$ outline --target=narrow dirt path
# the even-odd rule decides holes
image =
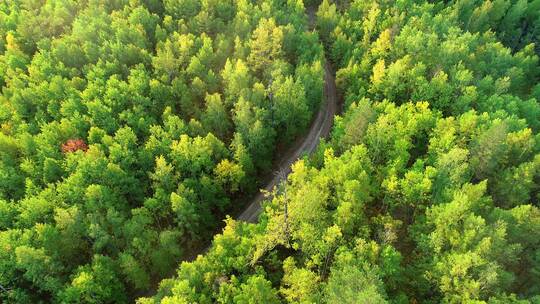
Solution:
[[[294,148],[284,155],[280,157],[282,160],[275,172],[275,176],[253,199],[243,212],[238,216],[237,220],[256,223],[259,215],[262,211],[261,203],[265,198],[264,192],[271,192],[275,186],[285,179],[291,171],[291,165],[299,159],[303,154],[311,154],[317,147],[321,138],[325,138],[329,135],[333,122],[333,120],[338,108],[338,97],[334,78],[335,72],[332,66],[326,58],[325,69],[325,74],[324,99],[316,118],[312,123],[309,132]],[[310,26],[314,29],[316,20],[316,10],[313,6],[307,9]]]
[[[281,160],[275,170],[275,175],[259,193],[251,200],[249,204],[236,219],[240,221],[255,223],[258,221],[258,217],[262,211],[262,207],[261,203],[265,200],[264,192],[271,192],[274,188],[277,185],[287,177],[291,171],[291,165],[299,159],[304,153],[311,154],[317,147],[321,138],[326,138],[329,134],[331,130],[334,118],[338,110],[338,96],[335,81],[335,72],[333,67],[326,57],[325,61],[324,98],[315,119],[312,123],[309,131],[302,140],[297,140],[294,146],[278,157]],[[315,28],[316,16],[316,8],[311,7],[306,9],[311,28]],[[211,245],[209,245],[201,252],[205,252],[210,249]],[[193,260],[196,256],[195,252],[188,260]]]
[[[279,163],[279,167],[275,171],[276,173],[274,177],[264,188],[250,203],[242,213],[238,216],[237,220],[255,223],[262,210],[261,204],[265,197],[263,191],[271,192],[275,186],[279,184],[282,180],[286,178],[291,171],[291,165],[299,159],[304,153],[311,154],[317,147],[321,138],[327,137],[330,132],[332,125],[334,116],[336,113],[338,106],[337,104],[338,100],[333,68],[328,61],[325,64],[325,74],[324,99],[316,118],[313,122],[308,133],[291,152],[283,156],[283,160]]]

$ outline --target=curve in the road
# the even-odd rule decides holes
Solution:
[[[332,127],[333,119],[338,107],[337,103],[338,101],[333,69],[330,63],[326,61],[325,66],[325,79],[324,94],[325,98],[316,117],[311,126],[309,132],[302,141],[298,144],[296,149],[284,156],[282,161],[276,171],[279,172],[266,186],[262,192],[261,190],[258,194],[238,217],[236,220],[255,223],[258,219],[258,217],[262,210],[261,204],[265,198],[263,192],[271,192],[275,186],[279,184],[282,180],[286,178],[291,171],[292,164],[298,160],[303,154],[311,154],[316,148],[319,143],[321,138],[327,137]]]

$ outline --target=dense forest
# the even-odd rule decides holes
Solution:
[[[254,303],[540,303],[540,0],[322,0],[9,0],[0,2],[0,303]],[[295,163],[287,180],[270,193],[256,225],[230,218],[260,187],[285,149],[305,133],[324,99],[325,63],[332,63],[344,110],[335,120],[331,134],[314,152]],[[209,251],[202,250],[213,236]]]

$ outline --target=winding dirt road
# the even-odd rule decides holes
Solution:
[[[277,173],[259,193],[251,200],[249,204],[236,219],[240,221],[255,223],[258,221],[258,217],[262,211],[261,203],[266,199],[264,193],[272,191],[276,185],[277,185],[287,177],[291,171],[291,165],[305,154],[311,154],[317,147],[321,139],[328,136],[332,127],[334,117],[338,110],[338,97],[334,77],[335,73],[333,67],[326,58],[325,69],[324,90],[323,99],[316,117],[311,124],[309,131],[304,137],[300,139],[284,153],[278,156],[279,161],[274,171]],[[199,249],[195,248],[192,252],[187,255],[186,260],[190,261],[194,260],[197,256],[206,252],[211,248],[212,244],[206,244],[208,245]],[[314,28],[316,19],[316,8],[307,8],[307,12],[311,28]]]
[[[304,138],[282,155],[277,156],[281,160],[278,167],[274,170],[275,174],[273,178],[257,195],[237,218],[237,220],[247,222],[256,223],[259,215],[262,211],[261,203],[266,199],[264,192],[271,192],[274,188],[277,185],[287,177],[291,171],[292,164],[305,154],[311,154],[317,147],[321,138],[326,138],[330,133],[334,117],[338,108],[338,99],[334,76],[335,72],[331,64],[326,59],[325,68],[324,100],[323,100],[316,118],[311,124],[309,132]],[[308,7],[307,12],[311,27],[314,28],[316,19],[316,7]]]
[[[334,116],[338,108],[337,104],[338,100],[333,68],[330,63],[325,62],[325,74],[324,99],[316,118],[312,123],[308,134],[300,141],[287,153],[278,157],[283,160],[280,162],[273,179],[268,183],[264,189],[269,192],[284,179],[286,178],[291,171],[291,165],[305,154],[311,154],[316,148],[321,138],[327,137],[330,132],[332,125]],[[264,191],[260,191],[258,195],[254,198],[245,210],[238,216],[237,220],[255,223],[258,219],[258,217],[262,210],[261,203],[265,198]]]

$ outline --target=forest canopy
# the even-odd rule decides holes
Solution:
[[[540,0],[383,1],[379,0],[11,0],[0,2],[0,302],[5,303],[340,303],[540,303]],[[257,223],[245,223],[228,216],[245,207],[246,201],[257,192],[285,150],[304,134],[325,100],[325,66],[333,67],[343,110],[335,119],[330,137],[320,142],[315,152],[295,162],[290,175],[269,194]]]

